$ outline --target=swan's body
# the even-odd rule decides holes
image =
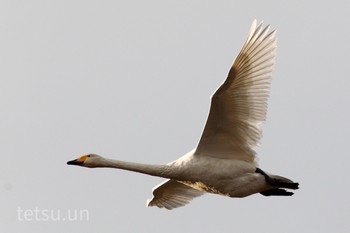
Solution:
[[[265,120],[271,75],[274,63],[276,46],[275,31],[268,34],[269,27],[262,28],[262,24],[257,25],[255,20],[252,25],[247,39],[241,51],[235,61],[225,81],[213,95],[209,116],[201,138],[197,147],[182,157],[166,165],[152,165],[133,163],[108,159],[92,154],[82,156],[75,160],[67,162],[70,164],[88,167],[108,167],[133,171],[169,179],[153,189],[153,198],[148,201],[148,206],[157,206],[163,208],[172,209],[187,204],[190,200],[207,192],[233,197],[243,197],[258,193],[268,196],[274,195],[285,196],[291,196],[293,192],[288,192],[283,188],[292,189],[297,189],[299,185],[286,178],[268,174],[257,167],[254,148],[258,143],[261,136],[260,123]]]

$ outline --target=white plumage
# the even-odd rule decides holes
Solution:
[[[276,54],[276,31],[269,32],[269,26],[264,28],[261,22],[258,26],[254,20],[251,27],[247,38],[240,52],[234,62],[225,81],[212,96],[209,115],[202,135],[196,148],[177,160],[165,165],[150,165],[107,159],[95,154],[84,155],[75,160],[69,161],[68,164],[90,167],[108,167],[133,171],[151,175],[163,177],[169,179],[153,189],[153,198],[148,201],[147,206],[157,206],[161,208],[171,209],[188,204],[192,199],[207,192],[232,197],[244,197],[256,193],[260,193],[266,196],[289,196],[293,194],[284,189],[298,189],[298,184],[284,177],[268,174],[257,167],[254,148],[258,145],[261,137],[260,125],[265,119],[269,94],[270,82]]]

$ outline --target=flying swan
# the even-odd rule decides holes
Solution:
[[[109,159],[93,154],[87,154],[66,163],[70,165],[77,165],[90,168],[101,167],[106,167],[127,170],[165,178],[169,179],[153,188],[153,198],[147,201],[147,206],[156,206],[161,208],[172,209],[188,204],[192,199],[207,192],[232,197],[245,197],[257,193],[267,196],[290,196],[294,194],[289,189],[298,189],[298,184],[284,177],[270,174],[259,168],[256,160],[254,148],[258,145],[261,135],[260,124],[265,121],[271,76],[274,64],[276,51],[276,31],[269,32],[269,26],[263,27],[261,22],[258,26],[255,19],[249,31],[248,37],[233,64],[224,83],[218,88],[211,98],[211,107],[205,127],[197,147],[180,158],[165,165],[142,164]]]

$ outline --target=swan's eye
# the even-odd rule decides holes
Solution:
[[[91,155],[87,155],[87,157],[91,157]]]

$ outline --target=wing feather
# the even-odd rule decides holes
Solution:
[[[174,180],[168,180],[153,188],[153,198],[147,201],[147,206],[156,206],[160,208],[165,208],[169,210],[188,204],[193,198],[200,196],[204,194],[204,192],[194,189],[188,186],[178,182]]]
[[[270,26],[263,27],[261,22],[258,26],[255,20],[254,20],[242,49],[235,60],[224,83],[218,89],[211,98],[211,106],[207,121],[201,138],[196,150],[195,154],[215,157],[227,159],[237,159],[249,162],[254,162],[255,156],[254,148],[258,145],[261,137],[261,133],[260,124],[265,121],[269,94],[271,76],[275,62],[276,48],[276,31],[269,32]]]

